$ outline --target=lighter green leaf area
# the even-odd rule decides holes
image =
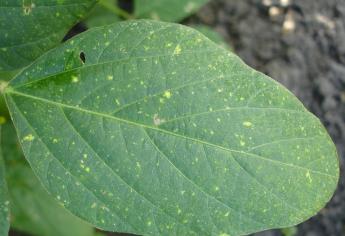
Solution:
[[[2,0],[0,6],[0,71],[5,70],[11,70],[23,67],[30,63],[45,52],[61,42],[62,39],[69,29],[87,14],[96,2],[96,0]]]
[[[10,214],[9,210],[10,204],[8,193],[7,185],[5,177],[5,169],[4,162],[2,154],[2,149],[0,144],[0,236],[6,236],[8,235],[9,227],[9,220]],[[0,124],[0,133],[2,128]],[[1,142],[1,138],[0,136],[0,140]]]
[[[134,13],[135,17],[140,18],[148,18],[152,19],[173,22],[177,22],[182,20],[190,15],[194,13],[201,7],[206,4],[210,0],[176,0],[172,1],[168,0],[134,0]]]
[[[72,215],[48,194],[43,188],[35,176],[30,168],[26,163],[17,139],[14,127],[10,124],[4,125],[1,134],[2,138],[2,147],[4,147],[4,156],[6,156],[7,174],[7,179],[10,186],[9,192],[11,201],[11,222],[12,228],[38,236],[89,236],[94,235],[93,227]]]
[[[120,17],[116,14],[101,4],[97,4],[92,10],[85,20],[84,22],[88,28],[103,26],[107,25],[121,21]],[[118,1],[112,0],[103,0],[106,2],[115,6],[116,2]]]
[[[331,197],[336,187],[339,175],[337,154],[334,145],[319,120],[305,109],[301,103],[286,89],[268,77],[248,67],[235,55],[217,45],[195,30],[178,24],[141,20],[120,23],[87,31],[46,54],[11,81],[5,94],[26,158],[45,187],[70,211],[102,229],[146,235],[241,235],[266,229],[291,226],[307,219],[318,212]],[[82,51],[85,56],[85,63],[76,63]]]

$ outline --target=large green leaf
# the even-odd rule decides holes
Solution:
[[[8,235],[9,227],[9,202],[7,186],[5,178],[5,172],[4,161],[3,161],[1,145],[0,146],[0,236],[6,236]],[[1,131],[2,126],[0,124],[0,133]],[[1,138],[0,136],[0,140],[1,142]]]
[[[319,120],[306,110],[303,106],[291,93],[268,77],[246,66],[237,56],[215,44],[197,31],[180,25],[142,20],[121,23],[91,30],[78,36],[42,57],[11,81],[5,94],[25,155],[44,186],[70,211],[103,229],[149,235],[240,235],[265,229],[294,225],[309,218],[322,208],[332,195],[338,180],[338,160],[334,145]],[[85,56],[85,64],[78,63],[80,54]]]
[[[94,235],[93,228],[79,219],[72,215],[61,206],[43,189],[35,176],[26,163],[22,154],[20,148],[17,144],[17,138],[13,126],[9,123],[3,126],[2,134],[2,144],[4,151],[4,155],[6,158],[7,170],[7,179],[10,186],[9,192],[11,201],[12,228],[38,236],[88,236]]]
[[[59,43],[68,30],[82,18],[90,10],[97,0],[2,0],[0,4],[0,70],[10,70],[22,67],[27,65],[46,51]]]
[[[137,18],[149,18],[157,20],[169,21],[176,22],[181,20],[197,11],[200,7],[207,3],[210,0],[173,0],[175,1],[167,0],[134,0],[134,13]]]

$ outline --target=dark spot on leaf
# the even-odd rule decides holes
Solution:
[[[86,57],[85,58],[85,53],[84,52],[80,52],[79,56],[82,62],[85,63]]]

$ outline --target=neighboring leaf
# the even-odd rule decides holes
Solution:
[[[142,20],[125,22],[89,30],[46,54],[11,81],[5,95],[27,159],[44,186],[72,212],[102,229],[148,235],[241,235],[266,229],[293,225],[309,218],[322,208],[332,195],[339,177],[338,160],[335,147],[319,120],[306,110],[300,102],[286,89],[268,77],[246,66],[237,56],[215,44],[195,30],[175,24]],[[65,69],[65,64],[78,59],[80,54],[84,55],[85,63]]]
[[[200,7],[207,3],[210,0],[173,0],[175,1],[167,0],[134,0],[134,13],[137,18],[148,18],[165,21],[177,22],[183,19],[197,11]]]
[[[42,0],[38,1],[32,0],[1,0],[0,11],[0,70],[10,70],[26,66],[42,54],[59,43],[70,28],[86,15],[96,2],[96,0]]]
[[[121,21],[121,20],[118,15],[111,11],[103,5],[99,4],[98,3],[90,13],[87,18],[84,22],[88,28],[97,27],[107,25]],[[112,3],[113,5],[118,1],[113,0],[103,0],[106,2],[111,5]]]
[[[15,76],[19,71],[20,70],[14,70],[16,71],[11,71],[1,72],[0,70],[0,125],[4,124],[9,117],[8,111],[2,92],[7,84],[7,82]]]
[[[4,161],[3,161],[1,145],[0,146],[0,236],[6,236],[8,235],[9,227],[9,202],[7,186],[5,178],[5,172]],[[2,126],[0,124],[0,133],[1,131]],[[1,138],[0,136],[0,140],[1,142]]]
[[[201,33],[203,34],[217,44],[225,48],[226,49],[231,50],[230,46],[227,44],[221,34],[211,28],[207,26],[201,25],[192,26],[192,27],[197,30]]]
[[[4,153],[8,167],[7,176],[8,182],[11,187],[9,191],[11,199],[12,228],[38,236],[88,236],[93,235],[93,228],[68,212],[53,199],[42,187],[26,163],[17,142],[15,131],[11,124],[7,124],[3,127],[2,134],[2,145],[4,148]]]

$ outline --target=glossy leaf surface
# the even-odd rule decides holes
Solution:
[[[241,235],[266,229],[293,225],[309,218],[322,208],[332,195],[338,180],[338,160],[334,145],[318,119],[306,110],[300,102],[286,89],[268,77],[246,66],[237,56],[215,44],[197,31],[180,25],[142,20],[121,23],[91,30],[78,36],[45,55],[11,81],[5,95],[27,159],[42,183],[67,209],[102,229],[146,235]]]
[[[86,15],[96,2],[96,0],[2,0],[0,4],[0,70],[10,70],[24,67],[48,50],[59,43],[70,28]]]

